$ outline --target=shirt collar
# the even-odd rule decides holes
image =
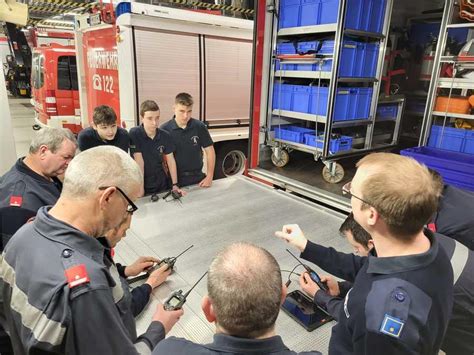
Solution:
[[[432,232],[428,230],[424,230],[424,234],[428,237],[431,245],[428,251],[424,253],[412,255],[388,257],[377,257],[374,249],[370,252],[368,259],[368,264],[367,273],[382,274],[386,275],[414,270],[427,266],[434,261],[438,253],[439,244]]]
[[[97,261],[103,261],[104,255],[106,248],[95,238],[86,234],[72,226],[51,216],[48,212],[51,206],[45,206],[40,208],[34,221],[34,227],[37,232],[46,238],[65,245],[69,247],[73,250],[78,251],[87,256]]]
[[[174,114],[170,122],[171,128],[173,130],[178,129],[182,129],[182,128],[178,126],[176,122],[175,116]],[[192,117],[188,122],[186,126],[183,130],[190,128],[194,120]]]
[[[271,353],[288,349],[283,342],[280,336],[276,336],[264,339],[254,339],[234,337],[234,336],[223,334],[215,334],[213,343],[204,346],[211,350],[224,351],[235,353]]]
[[[156,128],[156,133],[154,138],[153,139],[148,136],[144,128],[143,124],[142,124],[139,126],[141,130],[144,137],[151,140],[158,140],[160,137],[160,131],[162,131],[158,128]]]
[[[21,172],[33,178],[42,182],[51,182],[50,180],[41,175],[37,173],[27,166],[24,162],[25,157],[21,157],[23,158],[18,159],[16,163],[16,169]]]

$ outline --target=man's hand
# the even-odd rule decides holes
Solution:
[[[320,290],[319,286],[312,280],[309,274],[310,273],[305,272],[301,274],[299,281],[301,289],[308,295],[313,299],[316,293],[316,292]]]
[[[184,196],[188,193],[185,190],[181,189],[176,185],[173,185],[172,190],[173,191],[175,191],[181,194],[181,196]]]
[[[299,226],[296,224],[292,224],[288,225],[284,225],[281,231],[274,232],[276,236],[286,241],[295,247],[302,252],[305,250],[307,244],[307,240]]]
[[[169,266],[165,263],[158,269],[152,272],[145,283],[149,284],[152,288],[153,289],[157,287],[166,281],[167,277],[171,274],[172,269],[167,267]]]
[[[156,258],[149,256],[141,256],[132,264],[126,267],[124,271],[126,277],[135,276],[145,271],[154,265],[154,263],[159,263],[160,260]]]
[[[164,327],[166,335],[167,334],[177,322],[183,314],[184,313],[183,309],[178,310],[170,311],[165,310],[162,304],[158,304],[155,312],[153,316],[152,321],[159,321]]]
[[[199,184],[199,187],[206,188],[211,186],[212,185],[213,177],[211,175],[207,175]]]
[[[325,283],[326,283],[327,287],[328,287],[329,291],[328,293],[332,296],[339,296],[340,294],[339,284],[338,283],[336,279],[332,276],[328,275],[323,275],[325,276],[321,276],[321,281]]]

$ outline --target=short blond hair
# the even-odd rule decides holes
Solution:
[[[370,206],[374,207],[384,220],[390,232],[401,239],[410,240],[412,236],[421,231],[426,223],[431,219],[437,209],[440,192],[428,169],[414,159],[390,153],[373,153],[364,157],[356,164],[357,168],[366,168],[370,170],[368,176],[361,184],[361,196]]]

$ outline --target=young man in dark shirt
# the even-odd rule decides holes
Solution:
[[[92,126],[81,131],[78,136],[78,141],[79,149],[82,151],[98,146],[107,145],[115,146],[127,152],[129,151],[130,140],[128,132],[117,125],[117,118],[116,114],[112,108],[106,105],[101,105],[94,109]]]
[[[355,178],[343,187],[343,191],[351,195],[351,202],[354,218],[372,237],[375,250],[367,257],[339,253],[332,248],[323,247],[307,240],[298,225],[286,225],[276,235],[290,243],[302,252],[301,257],[316,264],[329,273],[353,283],[353,287],[347,293],[340,311],[337,325],[333,327],[329,350],[329,355],[338,354],[382,352],[386,354],[436,354],[440,348],[451,314],[453,302],[453,270],[446,252],[440,245],[437,237],[430,231],[424,230],[424,226],[436,210],[439,193],[428,170],[413,159],[389,153],[373,153],[358,161]]]
[[[144,187],[146,195],[162,192],[170,188],[183,194],[178,185],[177,169],[174,154],[176,149],[172,139],[168,132],[158,128],[160,113],[159,107],[155,101],[147,100],[140,105],[140,117],[142,124],[137,127],[133,127],[130,131],[130,137],[131,141],[130,148],[133,157],[140,167],[144,175]],[[170,176],[168,178],[168,170]]]
[[[180,186],[184,186],[197,184],[201,187],[210,187],[212,183],[216,158],[212,140],[206,126],[198,120],[191,118],[193,106],[193,98],[188,93],[180,93],[175,97],[174,111],[175,115],[172,119],[161,126],[161,128],[170,134],[176,147],[176,157],[178,176],[178,182]],[[206,174],[202,173],[203,165],[203,150],[206,156]]]

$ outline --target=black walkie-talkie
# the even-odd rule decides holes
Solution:
[[[164,305],[164,309],[169,311],[181,309],[184,304],[186,301],[187,297],[190,293],[201,280],[208,274],[207,270],[191,288],[189,291],[184,294],[182,290],[176,291],[165,301]]]
[[[298,258],[288,249],[285,250],[296,259],[306,270],[310,276],[310,277],[321,289],[325,291],[329,291],[328,287],[321,281],[321,279],[318,274],[307,265],[302,263],[299,258]]]
[[[179,257],[194,246],[195,245],[191,245],[183,251],[176,256],[174,257],[167,257],[163,259],[158,263],[154,266],[148,269],[145,274],[141,275],[138,276],[133,278],[127,279],[128,283],[131,284],[147,278],[148,278],[150,274],[159,268],[164,264],[168,266],[166,270],[170,269],[172,270],[173,269],[177,259]]]

